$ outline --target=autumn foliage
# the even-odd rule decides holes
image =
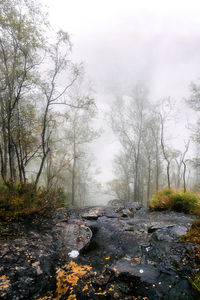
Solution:
[[[16,184],[12,184],[9,188],[2,182],[0,182],[0,218],[11,218],[29,214],[37,212],[45,212],[64,205],[66,201],[66,196],[62,189],[52,189],[46,190],[45,188],[41,188],[35,189],[33,184],[29,183],[25,185],[19,184],[21,183]]]

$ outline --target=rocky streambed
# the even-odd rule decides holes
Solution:
[[[194,216],[170,212],[151,212],[135,203],[130,203],[125,206],[114,206],[59,209],[47,217],[36,216],[15,222],[0,223],[0,299],[104,299],[167,299],[171,300],[178,299],[200,299],[198,292],[192,288],[191,279],[199,270],[198,244],[180,242],[181,236],[185,235],[190,228],[194,220]]]

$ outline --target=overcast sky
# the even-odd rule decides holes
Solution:
[[[170,96],[180,103],[180,109],[183,102],[183,97],[187,97],[189,92],[189,85],[191,81],[197,81],[200,76],[200,0],[154,0],[136,0],[40,0],[49,7],[49,19],[54,30],[61,29],[69,32],[73,45],[73,59],[78,62],[83,61],[85,65],[87,75],[92,82],[96,91],[96,99],[103,118],[103,114],[108,108],[115,94],[130,95],[134,85],[139,81],[147,85],[152,99],[158,99],[166,96]],[[97,153],[97,162],[102,170],[101,180],[105,181],[111,179],[111,161],[117,149],[115,139],[107,130],[100,140],[94,145],[94,149],[100,149]]]

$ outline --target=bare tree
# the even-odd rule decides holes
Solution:
[[[171,189],[170,172],[170,168],[172,157],[170,157],[170,151],[168,150],[166,145],[164,133],[165,131],[166,122],[169,121],[172,115],[173,109],[174,107],[172,103],[170,98],[167,98],[163,100],[161,104],[160,110],[158,113],[160,119],[161,133],[160,141],[162,150],[163,156],[167,164],[166,170],[167,172],[167,181],[168,189]]]
[[[74,105],[62,100],[65,94],[75,82],[79,75],[79,71],[76,66],[72,66],[71,61],[69,67],[69,52],[71,49],[71,45],[68,34],[60,30],[57,34],[57,41],[55,45],[51,45],[48,52],[49,52],[51,62],[53,66],[52,70],[48,71],[47,80],[41,84],[41,90],[46,102],[42,118],[41,131],[41,160],[38,172],[37,173],[35,181],[35,187],[37,187],[44,165],[47,156],[50,150],[49,143],[53,128],[54,124],[50,124],[51,120],[48,118],[51,107],[57,104],[70,106]],[[60,75],[64,73],[68,68],[72,68],[72,77],[66,85],[60,90],[59,89],[57,81]]]
[[[154,112],[153,117],[149,125],[150,131],[151,129],[151,134],[155,151],[155,181],[156,191],[159,190],[159,186],[160,186],[159,182],[161,173],[161,166],[160,151],[161,153],[160,144],[160,131],[159,120],[155,113]]]
[[[190,143],[190,139],[187,144],[185,146],[185,150],[182,155],[182,163],[184,166],[183,176],[183,180],[184,194],[186,191],[186,171],[187,165],[186,165],[189,160],[187,159],[185,159],[185,157],[188,151]]]

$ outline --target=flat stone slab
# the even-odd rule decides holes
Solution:
[[[189,229],[185,226],[179,225],[174,226],[173,228],[171,228],[170,232],[171,230],[171,234],[179,237],[186,234],[188,230]]]
[[[61,244],[61,247],[65,249],[65,247],[67,251],[76,250],[80,252],[80,251],[88,245],[92,237],[92,233],[91,229],[83,224],[69,224],[62,222],[61,222],[56,225],[56,233],[58,236],[58,242],[62,243]]]
[[[89,211],[81,215],[83,219],[92,220],[97,220],[98,218],[99,217],[103,215],[101,208],[96,208],[89,210]]]
[[[82,217],[83,219],[92,220],[97,220],[99,216],[96,214],[83,214]]]
[[[124,259],[121,260],[117,262],[111,266],[111,269],[118,274],[124,273],[128,274],[132,277],[137,277],[140,281],[150,283],[155,283],[160,274],[159,273],[156,269],[156,268],[149,264],[135,264],[136,259],[134,257],[132,260],[128,261]]]
[[[148,226],[148,231],[149,233],[159,229],[169,228],[177,225],[173,223],[159,222],[151,222],[150,226]]]

